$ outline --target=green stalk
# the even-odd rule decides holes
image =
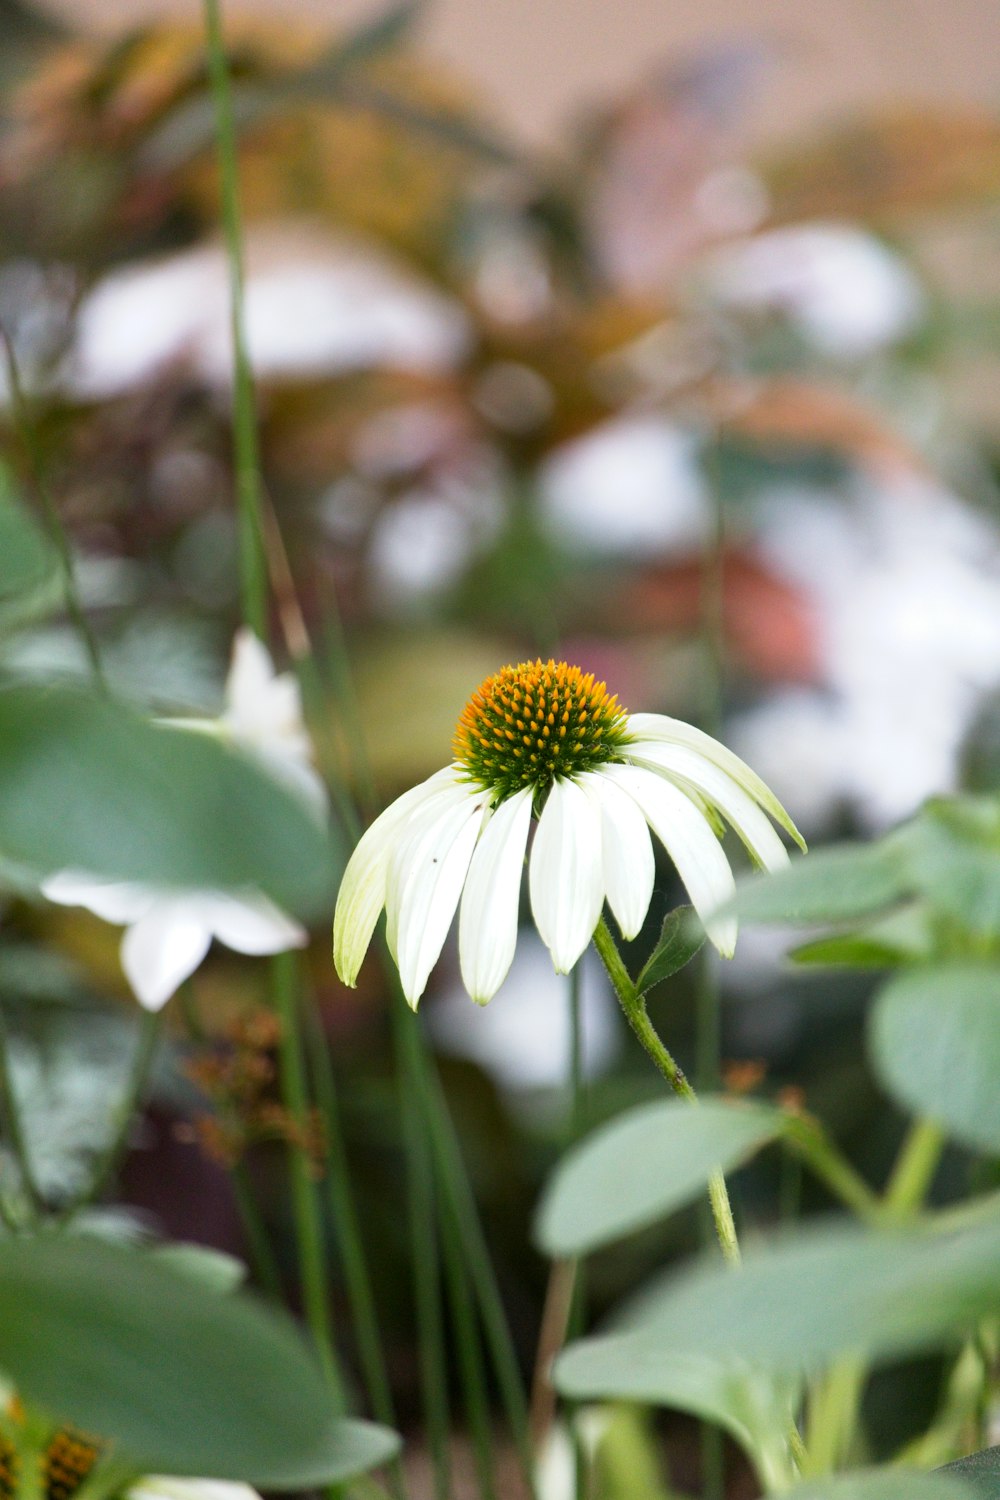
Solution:
[[[850,1208],[864,1221],[874,1223],[884,1220],[885,1215],[883,1202],[826,1135],[818,1121],[802,1116],[788,1118],[783,1139],[791,1150],[812,1169],[840,1201]]]
[[[237,148],[229,70],[222,31],[220,0],[204,0],[209,74],[215,114],[222,219],[229,272],[231,329],[234,369],[233,441],[242,608],[243,619],[264,640],[267,621],[267,576],[263,526],[261,470],[252,372],[247,353],[244,312],[244,265]]]
[[[938,1166],[945,1142],[944,1132],[934,1120],[922,1119],[912,1124],[900,1150],[884,1195],[884,1209],[887,1217],[894,1222],[905,1222],[914,1216],[922,1206]]]
[[[407,1165],[407,1183],[424,1418],[433,1467],[436,1500],[449,1500],[451,1490],[449,1448],[449,1415],[444,1330],[440,1280],[433,1167],[412,1054],[419,1043],[412,1020],[396,994],[391,1007],[397,1061],[400,1108]]]
[[[78,593],[71,544],[48,484],[42,452],[28,402],[24,392],[14,348],[7,331],[0,324],[0,341],[3,345],[14,418],[28,458],[34,489],[45,518],[48,535],[59,557],[65,607],[87,655],[92,675],[96,683],[103,688],[105,681],[97,643]]]
[[[593,942],[609,976],[626,1019],[649,1057],[675,1093],[692,1105],[698,1105],[697,1095],[687,1078],[659,1037],[648,1016],[644,998],[635,987],[622,960],[606,922],[602,916],[594,935]],[[738,1265],[742,1259],[724,1176],[719,1170],[709,1178],[708,1190],[716,1234],[723,1255],[731,1264]]]
[[[496,1493],[490,1424],[488,1391],[473,1302],[470,1298],[462,1251],[461,1232],[452,1212],[446,1207],[442,1219],[444,1261],[452,1324],[455,1335],[465,1408],[472,1440],[479,1491],[483,1500],[496,1500]]]
[[[301,1140],[289,1143],[289,1162],[300,1276],[306,1317],[337,1411],[346,1410],[344,1386],[333,1343],[326,1274],[326,1258],[318,1189],[307,1152]],[[278,954],[272,961],[273,996],[281,1025],[280,1044],[280,1076],[283,1104],[300,1138],[309,1128],[309,1107],[298,1015],[300,993],[294,954]]]
[[[0,1115],[32,1217],[39,1218],[45,1212],[45,1201],[35,1178],[23,1129],[10,1066],[9,1038],[4,1011],[0,1005]]]

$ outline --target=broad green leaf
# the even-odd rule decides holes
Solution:
[[[960,1478],[979,1500],[997,1500],[1000,1495],[1000,1446],[994,1446],[947,1465],[937,1472],[943,1475]]]
[[[944,912],[974,931],[996,934],[1000,929],[1000,805],[995,798],[960,798],[934,803],[895,836],[904,853],[911,883],[936,910]]]
[[[27,1402],[116,1444],[139,1471],[241,1480],[270,1489],[306,1489],[337,1482],[385,1462],[397,1449],[395,1434],[370,1424],[336,1419],[320,1369],[290,1321],[238,1292],[224,1297],[158,1264],[144,1253],[74,1237],[54,1236],[0,1241],[0,1366]]]
[[[894,978],[881,990],[870,1018],[869,1049],[881,1081],[896,1100],[913,1113],[938,1119],[955,1138],[976,1149],[997,1153],[1000,1148],[1000,966],[981,963],[955,964],[916,968]]]
[[[763,1482],[768,1485],[782,1472],[784,1435],[790,1423],[795,1386],[734,1357],[706,1355],[695,1351],[642,1350],[638,1356],[628,1349],[620,1336],[589,1338],[568,1346],[554,1363],[553,1380],[560,1393],[574,1400],[623,1400],[650,1403],[692,1414],[726,1429],[753,1460]]]
[[[189,888],[259,888],[284,908],[303,915],[317,914],[329,903],[336,864],[328,833],[294,794],[286,790],[253,761],[208,734],[149,723],[119,703],[75,686],[22,684],[0,687],[0,857],[41,876],[67,868],[118,879]]]
[[[730,1170],[784,1130],[784,1117],[781,1112],[763,1105],[709,1098],[696,1105],[673,1099],[638,1106],[602,1127],[569,1152],[557,1168],[543,1195],[535,1226],[536,1242],[552,1257],[581,1256],[665,1216],[701,1193],[714,1169]]]
[[[757,875],[741,883],[734,898],[726,907],[747,922],[778,923],[805,923],[852,920],[887,908],[908,894],[906,875],[895,845],[888,841],[873,845],[847,844],[824,849],[775,874]]]
[[[1000,1310],[1000,1220],[994,1212],[989,1221],[951,1232],[881,1232],[837,1226],[804,1231],[771,1248],[748,1255],[739,1276],[713,1261],[656,1284],[634,1299],[619,1319],[618,1358],[644,1360],[650,1369],[682,1352],[736,1356],[788,1374],[816,1368],[839,1354],[858,1354],[875,1361],[948,1343],[959,1332]]]
[[[796,1486],[787,1494],[787,1500],[973,1500],[975,1492],[958,1478],[940,1472],[928,1473],[884,1468],[811,1480]]]
[[[705,933],[690,906],[682,906],[669,912],[664,920],[656,947],[641,971],[636,982],[637,989],[643,993],[681,970],[700,950],[705,941]]]
[[[802,965],[872,969],[893,967],[931,956],[932,946],[927,907],[922,903],[913,903],[855,931],[829,935],[793,949],[788,956],[792,961]]]
[[[0,627],[10,627],[56,603],[60,596],[59,559],[42,529],[17,498],[11,476],[7,468],[0,464]]]

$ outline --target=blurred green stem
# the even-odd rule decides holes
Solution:
[[[305,1313],[336,1408],[342,1412],[346,1407],[344,1386],[333,1344],[326,1274],[326,1257],[317,1183],[306,1141],[311,1124],[299,1020],[300,989],[295,954],[283,953],[272,958],[272,992],[281,1027],[280,1044],[280,1079],[283,1103],[296,1137],[289,1145],[289,1161],[300,1274]]]
[[[16,425],[27,455],[35,491],[44,515],[49,536],[59,556],[65,607],[86,653],[94,681],[103,688],[105,682],[98,646],[78,593],[71,544],[48,484],[42,452],[29,406],[23,388],[13,343],[6,330],[0,324],[0,341],[4,350],[12,408]]]
[[[819,1122],[808,1116],[790,1116],[786,1122],[784,1139],[789,1148],[820,1178],[837,1198],[866,1222],[877,1222],[884,1218],[883,1202],[825,1134]]]
[[[648,1016],[644,998],[637,990],[630,977],[606,922],[602,916],[594,935],[594,944],[608,974],[627,1020],[643,1048],[673,1091],[692,1105],[698,1105],[697,1095],[687,1078],[659,1037]],[[740,1263],[740,1250],[724,1175],[717,1170],[710,1176],[708,1189],[717,1238],[724,1257],[734,1266]]]
[[[233,414],[234,463],[242,608],[243,618],[262,640],[267,636],[267,578],[262,510],[261,470],[252,372],[247,353],[244,312],[244,264],[237,150],[229,69],[224,43],[219,0],[204,0],[209,75],[214,106],[222,217],[229,269],[231,332],[234,367]]]
[[[0,1005],[0,1118],[33,1219],[38,1217],[45,1211],[45,1201],[35,1178],[23,1129],[10,1063],[9,1035],[4,1011]]]
[[[901,1147],[884,1195],[884,1207],[887,1217],[896,1222],[906,1222],[922,1207],[940,1160],[946,1138],[940,1126],[932,1120],[924,1119],[913,1122]]]

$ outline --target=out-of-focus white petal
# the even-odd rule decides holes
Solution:
[[[456,772],[450,765],[399,797],[376,819],[362,837],[348,862],[337,899],[333,928],[333,954],[336,971],[345,985],[354,986],[380,912],[386,901],[389,863],[399,833],[416,811],[446,786],[455,784]]]
[[[770,871],[782,870],[789,862],[788,853],[768,819],[748,794],[725,772],[698,752],[687,747],[652,741],[631,745],[627,753],[631,763],[662,771],[683,784],[688,784],[722,812],[756,860]]]
[[[732,957],[738,928],[735,918],[712,915],[734,894],[735,884],[730,867],[718,839],[703,815],[686,794],[660,774],[637,767],[610,764],[594,774],[608,778],[634,798],[655,833],[665,846],[712,942],[723,956]]]
[[[491,817],[474,851],[463,891],[459,927],[459,949],[462,978],[470,995],[479,1005],[490,1001],[506,977],[516,950],[520,885],[532,808],[533,788],[527,787],[505,800]]]
[[[130,1487],[127,1493],[129,1500],[260,1500],[259,1493],[247,1484],[237,1482],[198,1478],[152,1475],[143,1477]]]
[[[304,721],[299,684],[292,673],[276,674],[270,653],[253,631],[243,626],[234,637],[232,662],[226,683],[226,706],[219,722],[234,740],[260,757],[275,776],[301,795],[319,812],[326,812],[327,800],[325,786],[313,764],[312,746]]]
[[[639,713],[628,716],[628,729],[631,736],[637,741],[650,740],[686,747],[698,752],[725,772],[752,798],[805,850],[805,842],[786,810],[763,780],[735,754],[711,736],[687,723],[664,715]]]
[[[645,919],[652,896],[655,876],[655,861],[648,827],[644,816],[634,800],[607,778],[587,773],[578,778],[578,782],[599,805],[601,818],[603,881],[609,905],[625,938],[630,939],[637,935]]]
[[[190,897],[192,908],[208,925],[213,936],[229,948],[244,954],[259,955],[277,953],[304,946],[309,938],[305,929],[260,892],[248,891],[237,896],[224,893],[208,892]]]
[[[529,885],[531,904],[538,931],[551,953],[556,970],[567,974],[591,939],[599,919],[604,899],[601,842],[601,813],[595,801],[571,779],[555,779],[541,816],[530,860]]]
[[[475,846],[488,811],[488,795],[480,790],[462,786],[462,799],[443,806],[439,816],[423,818],[419,827],[406,833],[391,861],[387,906],[394,914],[395,953],[403,991],[408,1003],[415,1009],[425,988],[430,971],[436,962],[455,913]]]
[[[211,940],[209,928],[195,913],[191,895],[164,897],[126,931],[121,947],[121,960],[127,978],[140,1003],[148,1010],[159,1010],[188,976],[198,967],[208,950]]]
[[[116,925],[125,925],[143,916],[157,900],[157,893],[154,888],[132,883],[110,881],[78,871],[61,871],[45,879],[39,887],[47,899],[55,904],[84,907],[103,920]]]

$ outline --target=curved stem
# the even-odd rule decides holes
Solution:
[[[644,998],[631,980],[606,922],[602,916],[594,935],[593,942],[609,976],[626,1019],[649,1057],[675,1093],[694,1106],[698,1103],[697,1094],[684,1073],[660,1038],[648,1016]],[[731,1264],[738,1265],[741,1259],[739,1244],[724,1176],[721,1171],[715,1171],[709,1179],[708,1191],[716,1233],[723,1255]]]

